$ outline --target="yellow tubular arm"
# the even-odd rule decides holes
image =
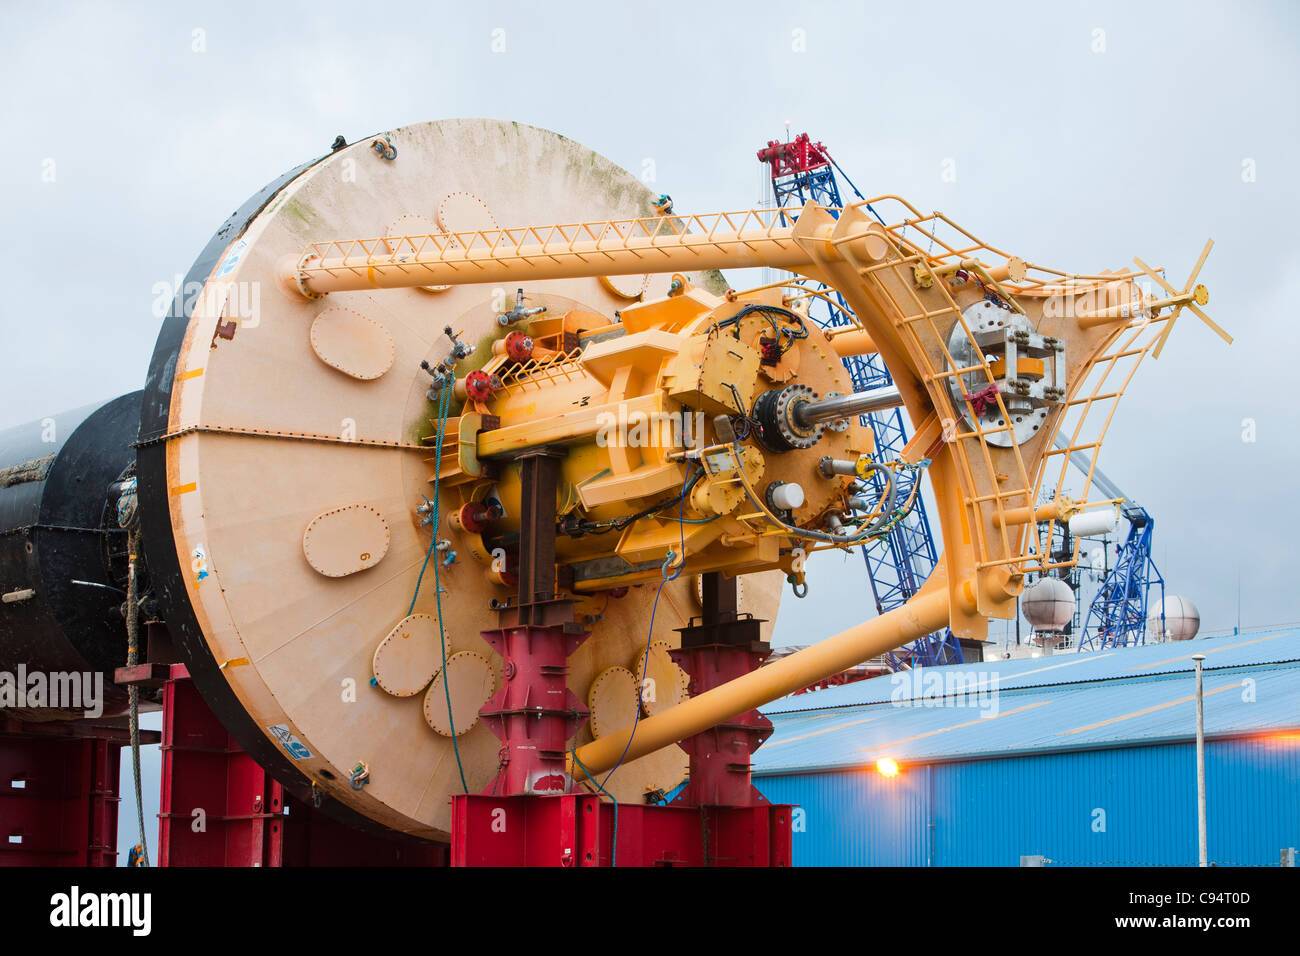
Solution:
[[[436,284],[463,284],[744,268],[764,266],[809,274],[807,269],[823,258],[839,261],[848,256],[877,260],[889,250],[881,228],[857,223],[855,218],[809,217],[790,227],[779,211],[761,210],[686,217],[624,220],[414,236],[349,239],[315,243],[280,264],[280,277],[285,286],[311,299],[330,292],[388,288],[408,288]]]
[[[805,238],[777,217],[758,211],[676,219],[641,219],[418,236],[343,240],[313,244],[281,265],[282,282],[309,297],[339,291],[564,278],[767,266],[795,270],[812,262],[798,240]],[[818,239],[829,240],[830,228]]]
[[[611,769],[622,759],[624,763],[688,738],[750,710],[840,672],[948,625],[949,605],[946,586],[927,586],[905,605],[767,665],[637,723],[634,732],[631,726],[600,738],[576,750],[577,761],[593,775]],[[576,780],[585,775],[575,762],[571,768]]]

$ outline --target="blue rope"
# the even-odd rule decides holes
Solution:
[[[634,717],[634,723],[623,751],[602,782],[595,785],[604,792],[604,786],[624,761],[637,728],[642,709],[645,675],[649,662],[649,655],[653,637],[653,627],[659,601],[664,585],[680,576],[681,568],[669,575],[667,566],[673,556],[671,550],[663,570],[663,578],[657,587],[648,630],[646,645],[641,671],[638,682],[637,706]],[[679,510],[679,536],[683,567],[685,563],[684,530],[684,509],[687,493],[694,482],[688,481],[684,487]]]
[[[576,747],[571,753],[572,758],[576,764],[601,792],[610,798],[614,808],[613,837],[611,845],[611,868],[616,868],[619,807],[619,803],[615,797],[605,789],[601,783],[597,782],[594,775],[585,767],[577,756]]]
[[[452,391],[450,383],[444,382],[439,396],[438,423],[435,450],[434,496],[431,503],[432,529],[431,541],[419,574],[408,615],[413,614],[424,574],[432,555],[436,549],[438,525],[440,518],[440,474],[445,432]],[[463,792],[467,794],[468,790],[462,760],[459,752],[449,687],[449,676],[447,672],[447,650],[442,608],[439,563],[434,562],[435,596],[442,654],[442,671],[452,743]]]
[[[616,868],[619,807],[618,801],[605,787],[616,770],[622,765],[635,734],[642,708],[645,672],[648,667],[650,649],[652,642],[654,621],[663,586],[680,575],[681,569],[669,576],[665,565],[664,576],[657,588],[648,630],[646,646],[638,688],[637,705],[632,729],[621,755],[602,782],[597,780],[595,775],[589,771],[577,756],[576,747],[571,752],[572,759],[577,766],[602,794],[610,798],[614,807],[613,839],[611,849],[611,868]],[[684,507],[687,494],[694,482],[689,480],[684,487],[679,512],[679,538],[683,564],[685,559],[684,534]],[[674,556],[669,550],[669,561]]]
[[[437,536],[436,522],[433,532],[433,534],[428,551],[427,551],[417,579],[416,585],[411,604],[408,610],[408,617],[414,613],[415,606],[422,580],[430,558],[436,547]],[[435,478],[435,500],[437,496],[436,483],[436,475]],[[425,497],[426,503],[432,504],[427,497]],[[435,578],[437,572],[435,566]]]
[[[596,784],[599,789],[604,790],[604,785],[608,783],[613,774],[623,763],[637,728],[641,711],[644,687],[644,675],[649,663],[649,653],[652,642],[654,621],[662,589],[669,579],[665,578],[658,586],[651,615],[642,670],[638,685],[637,706],[632,729],[624,748],[619,758],[601,783]]]

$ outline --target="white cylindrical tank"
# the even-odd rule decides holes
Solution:
[[[1071,621],[1075,610],[1075,598],[1073,592],[1066,582],[1056,577],[1045,577],[1026,589],[1021,600],[1021,606],[1026,619],[1037,631],[1058,633]]]
[[[1077,537],[1086,537],[1101,534],[1108,534],[1113,532],[1118,522],[1118,508],[1103,508],[1074,515],[1069,519],[1068,526],[1071,533]]]
[[[1184,597],[1173,595],[1166,598],[1164,602],[1155,602],[1148,615],[1148,634],[1153,641],[1183,641],[1193,639],[1199,630],[1200,619],[1199,612],[1193,603]],[[1162,625],[1162,606],[1165,614]]]

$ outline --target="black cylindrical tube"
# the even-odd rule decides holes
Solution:
[[[77,716],[103,707],[104,714],[120,712],[126,697],[113,683],[113,670],[125,663],[126,633],[122,610],[126,566],[126,535],[116,521],[117,484],[133,461],[142,395],[137,391],[109,401],[0,432],[0,625],[0,668],[13,689],[19,675],[100,675],[101,701],[72,713],[48,690],[39,706],[22,707],[22,701],[3,700],[9,715],[29,721]]]

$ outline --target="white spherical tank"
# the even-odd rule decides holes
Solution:
[[[1066,582],[1056,577],[1045,577],[1026,589],[1021,600],[1021,607],[1026,619],[1036,631],[1059,632],[1071,621],[1075,610],[1075,598],[1073,592]]]
[[[1148,615],[1148,631],[1150,638],[1156,641],[1183,641],[1193,639],[1199,630],[1200,620],[1199,611],[1191,601],[1181,596],[1168,596],[1164,602],[1155,602]],[[1162,606],[1164,612],[1162,625]]]

